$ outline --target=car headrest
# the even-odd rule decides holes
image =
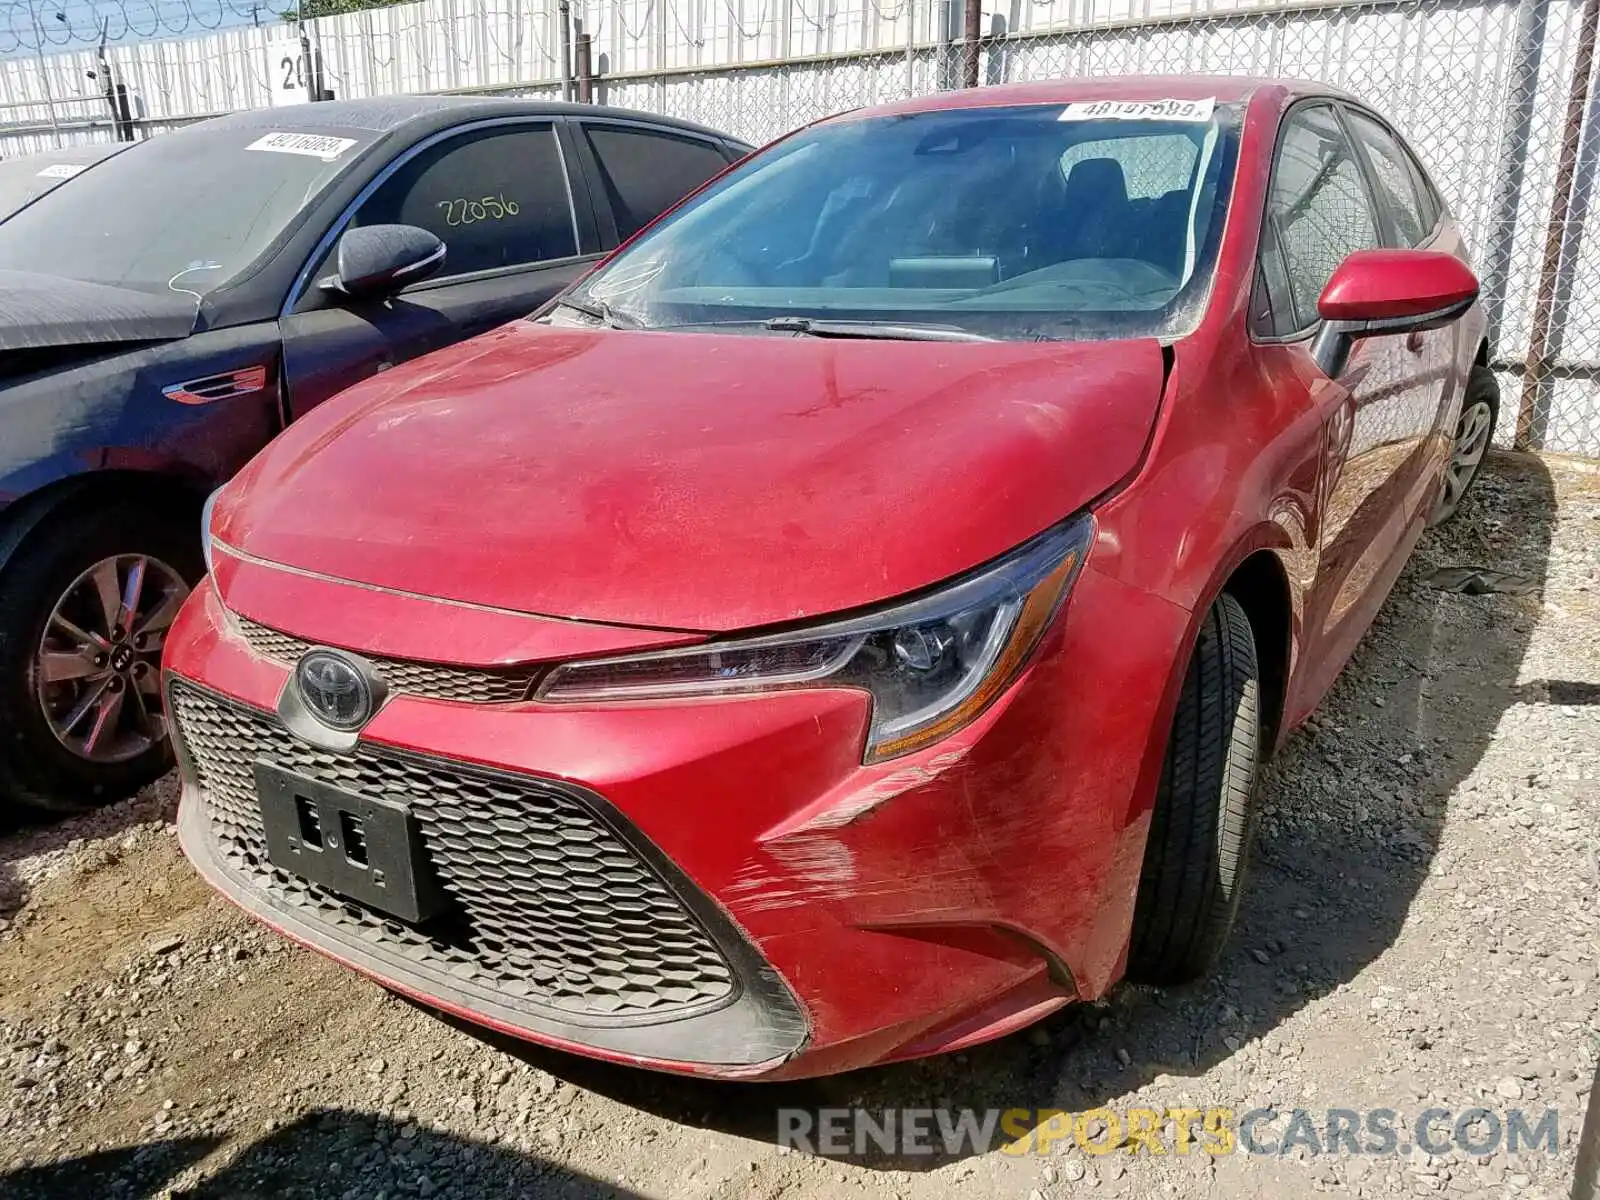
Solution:
[[[1101,157],[1082,160],[1072,167],[1067,177],[1066,195],[1069,202],[1104,205],[1108,203],[1121,205],[1127,202],[1126,182],[1121,166],[1115,160]]]

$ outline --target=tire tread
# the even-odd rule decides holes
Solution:
[[[1161,984],[1181,983],[1204,973],[1224,946],[1237,911],[1252,830],[1253,794],[1261,743],[1259,672],[1252,629],[1242,605],[1225,593],[1207,612],[1182,683],[1149,830],[1129,956],[1128,976],[1140,981]]]

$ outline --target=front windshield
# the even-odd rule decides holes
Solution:
[[[1192,328],[1205,301],[1231,179],[1240,112],[1206,101],[1155,105],[1052,105],[923,112],[834,123],[801,133],[749,161],[653,229],[572,294],[574,305],[624,324],[653,328],[722,326],[758,330],[773,317],[834,321],[934,327],[995,339],[1175,337]]]
[[[238,276],[268,248],[321,190],[351,163],[374,135],[353,130],[330,134],[273,133],[228,125],[160,136],[116,155],[53,190],[0,224],[0,270],[24,271],[148,292],[202,295]]]

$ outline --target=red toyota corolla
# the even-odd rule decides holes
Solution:
[[[1415,158],[1385,122],[1354,99],[1301,83],[1169,78],[1062,82],[951,93],[822,121],[746,160],[633,241],[545,314],[381,375],[297,422],[218,495],[207,519],[212,583],[190,597],[167,646],[165,683],[184,770],[181,840],[206,879],[261,920],[426,1004],[537,1042],[656,1069],[729,1077],[791,1078],[955,1049],[1006,1033],[1127,976],[1173,982],[1201,972],[1222,948],[1240,895],[1258,764],[1316,704],[1372,619],[1422,529],[1453,512],[1482,458],[1498,409],[1474,282],[1456,227]]]

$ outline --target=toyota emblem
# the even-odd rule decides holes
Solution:
[[[370,719],[374,710],[374,688],[371,680],[355,661],[335,651],[311,650],[300,659],[295,672],[296,685],[305,707],[318,721],[332,729],[347,732],[358,729]]]

